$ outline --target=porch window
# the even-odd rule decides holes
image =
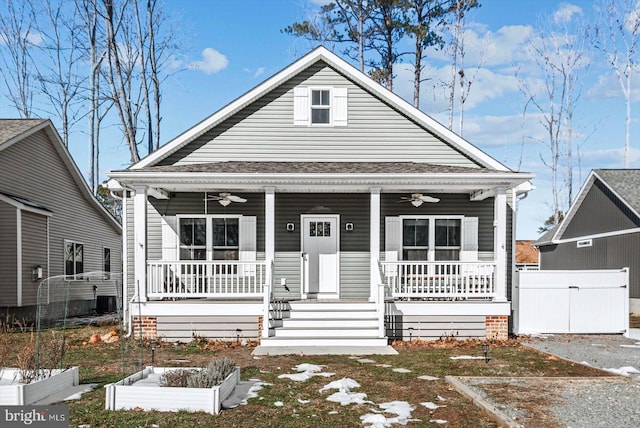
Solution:
[[[239,260],[239,217],[202,217],[192,218],[184,217],[179,219],[179,238],[180,260]]]
[[[65,241],[65,275],[77,275],[83,273],[84,269],[83,268],[83,244],[71,241]]]
[[[317,89],[311,90],[311,124],[330,124],[330,109],[331,105],[330,100],[330,91],[326,89]]]
[[[435,219],[435,260],[438,261],[459,260],[460,256],[461,242],[461,221],[458,219]]]
[[[461,242],[462,233],[461,228],[462,218],[444,218],[426,217],[408,218],[406,217],[402,219],[402,259],[409,261],[437,261],[460,260]]]

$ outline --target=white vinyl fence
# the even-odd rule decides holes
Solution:
[[[629,328],[629,282],[628,267],[621,270],[606,270],[520,271],[516,273],[513,290],[514,320],[514,334],[561,333],[627,333]]]

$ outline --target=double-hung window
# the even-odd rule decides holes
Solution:
[[[421,216],[419,217],[402,217],[402,259],[410,261],[437,261],[460,260],[462,230],[461,229],[462,218],[447,218],[428,216]]]
[[[331,92],[327,89],[311,89],[311,124],[331,124]]]
[[[84,262],[83,264],[84,257],[83,244],[71,241],[65,241],[64,245],[65,245],[64,259],[65,263],[65,275],[76,275],[84,273]]]
[[[181,260],[239,260],[239,217],[203,216],[205,217],[179,217],[179,252]]]

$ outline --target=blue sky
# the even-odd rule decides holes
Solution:
[[[167,142],[289,64],[312,48],[309,42],[286,35],[280,31],[291,23],[305,19],[323,1],[295,0],[166,0],[165,11],[180,25],[176,35],[184,44],[183,55],[175,60],[183,70],[168,78],[164,86],[161,142]],[[484,0],[481,7],[469,14],[466,63],[469,71],[482,61],[465,108],[464,137],[510,168],[537,174],[534,184],[537,188],[519,205],[517,239],[536,239],[538,228],[551,213],[549,171],[541,160],[549,151],[539,140],[544,139],[544,131],[535,115],[522,119],[524,101],[512,71],[514,66],[520,65],[524,75],[534,81],[538,76],[532,61],[527,55],[526,36],[541,25],[541,20],[561,11],[589,21],[594,19],[593,1],[517,0]],[[581,144],[581,175],[576,177],[576,192],[592,168],[623,168],[622,149],[624,145],[624,100],[611,70],[595,52],[588,52],[589,69],[582,82],[581,102],[575,113],[576,140]],[[101,171],[128,167],[129,154],[114,125],[106,132],[113,140],[102,146]],[[439,121],[446,123],[445,104],[439,84],[423,85],[421,109]],[[406,99],[412,100],[411,69],[400,63],[395,70],[394,91]],[[435,82],[446,73],[448,62],[443,52],[431,52],[426,73],[432,73]],[[70,149],[82,171],[89,169],[85,138],[77,131],[77,143],[72,141]],[[640,167],[640,153],[637,142],[632,140],[631,167]],[[634,113],[632,136],[638,131]]]

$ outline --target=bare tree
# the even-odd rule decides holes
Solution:
[[[393,72],[394,64],[398,61],[400,54],[397,49],[397,44],[403,36],[406,28],[401,0],[374,0],[371,15],[371,25],[365,35],[365,48],[369,48],[378,54],[378,58],[370,58],[364,63],[371,67],[370,74],[372,78],[385,86],[389,90],[393,91]]]
[[[30,2],[10,0],[5,0],[6,8],[0,15],[0,71],[7,93],[10,102],[22,118],[29,118],[32,114],[34,88],[32,83],[33,71],[33,62],[31,56],[31,50],[33,46],[39,44],[40,36],[34,29],[35,18]]]
[[[53,0],[47,0],[37,4],[43,8],[37,12],[41,19],[36,22],[37,29],[43,40],[38,49],[43,58],[36,63],[35,67],[37,80],[40,87],[40,91],[48,101],[45,105],[44,109],[50,116],[58,118],[62,139],[65,145],[69,146],[69,138],[72,128],[86,113],[81,112],[80,97],[86,78],[81,72],[80,68],[84,59],[80,47],[82,29],[78,20],[76,7],[67,3]]]
[[[597,15],[600,19],[596,27],[596,47],[602,51],[607,61],[614,71],[624,97],[626,110],[625,127],[624,167],[628,169],[629,163],[632,84],[634,78],[633,73],[637,71],[639,56],[638,50],[640,46],[640,6],[636,0],[602,0],[597,9]]]

